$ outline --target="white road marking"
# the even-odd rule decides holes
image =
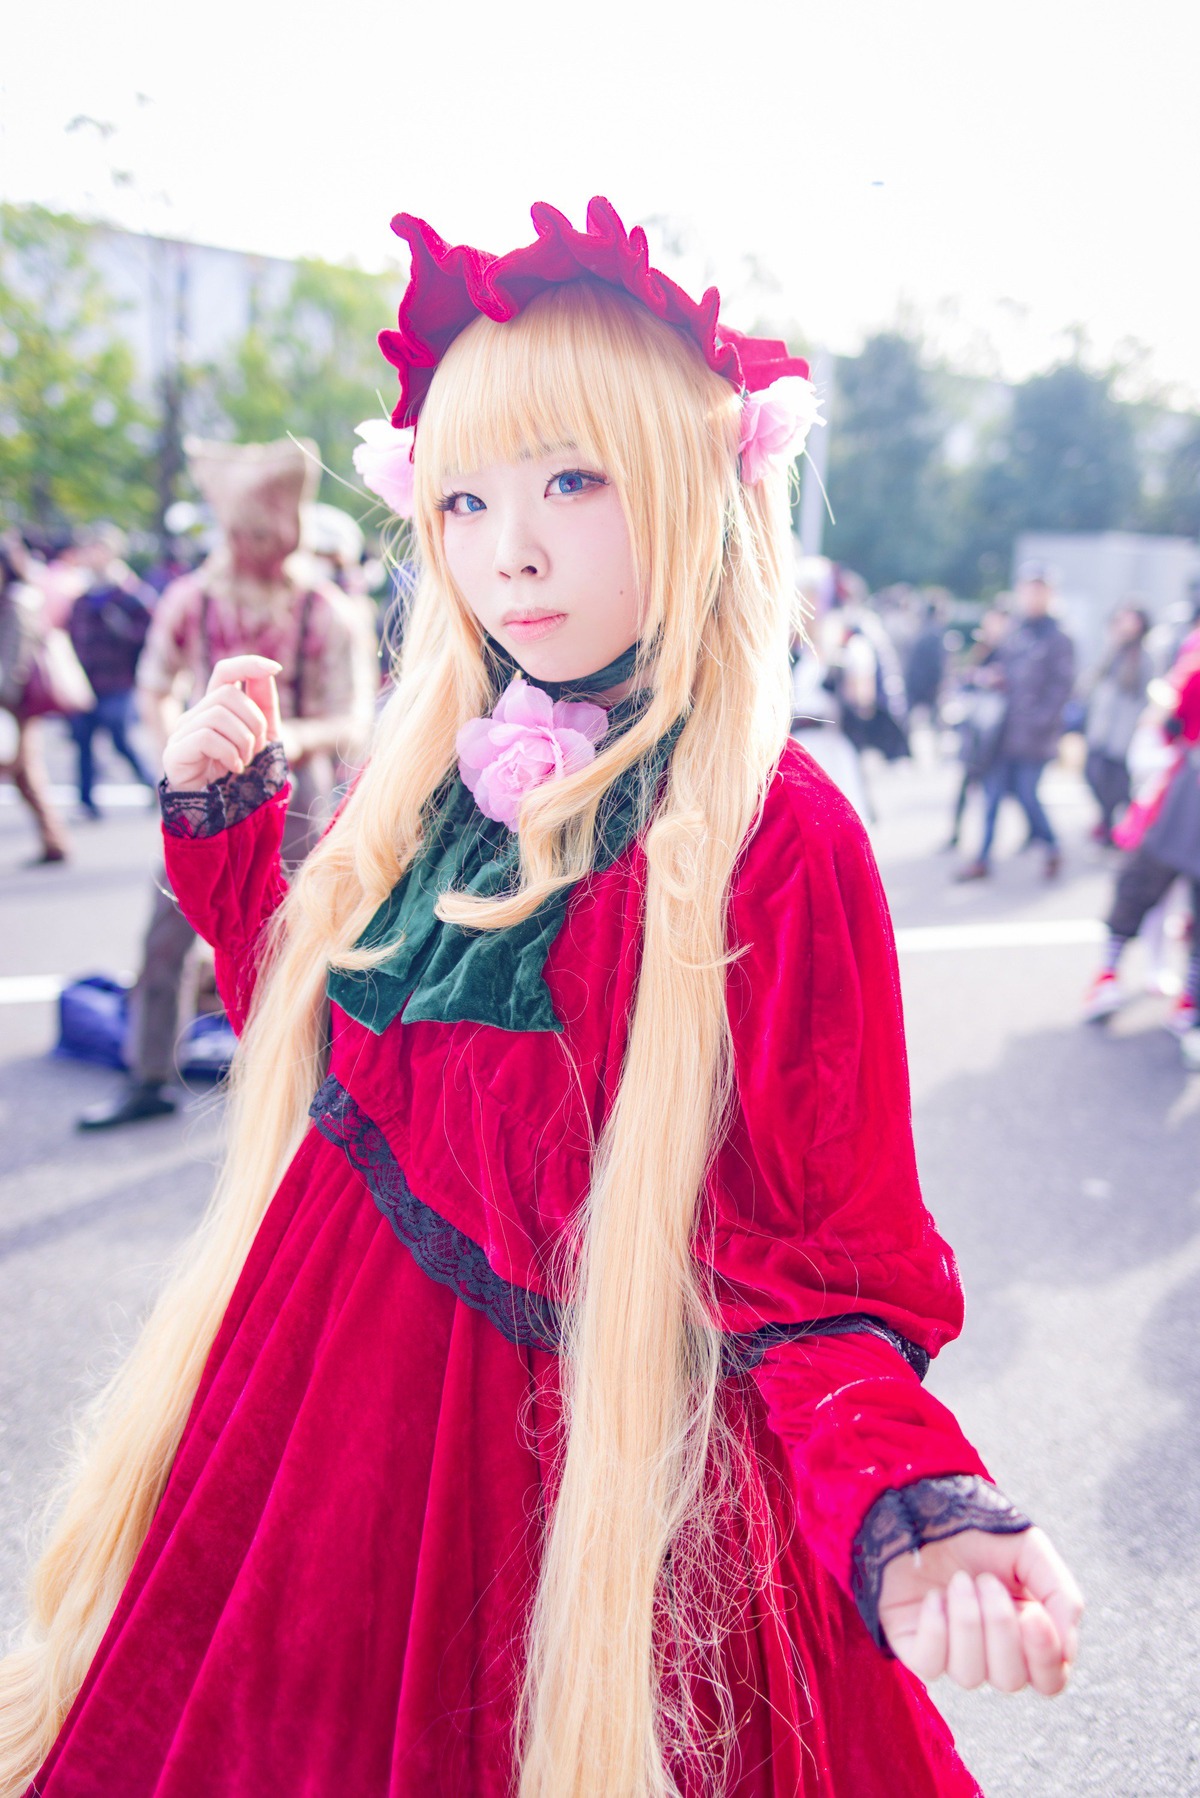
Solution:
[[[1086,944],[1105,940],[1107,933],[1104,924],[1096,918],[1057,920],[1036,920],[908,927],[896,931],[897,948],[903,953],[937,952],[988,949],[1044,947]]]
[[[57,1001],[65,983],[64,978],[54,975],[0,976],[0,1005],[49,1002]]]
[[[1102,941],[1106,933],[1102,923],[1094,919],[1074,919],[911,927],[896,931],[897,946],[901,953],[914,953],[1075,945]],[[0,1006],[57,1001],[67,977],[49,974],[0,977]]]

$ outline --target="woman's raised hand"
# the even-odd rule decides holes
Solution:
[[[163,768],[168,785],[177,790],[201,790],[230,774],[241,773],[267,744],[282,737],[276,677],[281,671],[280,663],[264,656],[249,654],[219,660],[213,669],[204,698],[184,712],[168,738],[163,755]]]
[[[896,1658],[928,1684],[943,1674],[967,1689],[988,1683],[1002,1691],[1015,1692],[1028,1685],[1048,1696],[1064,1689],[1077,1652],[1083,1599],[1069,1570],[1041,1529],[1033,1528],[1009,1536],[972,1529],[893,1559],[884,1570],[879,1619]]]

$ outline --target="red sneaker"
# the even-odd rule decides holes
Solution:
[[[1200,1013],[1188,994],[1182,994],[1176,1001],[1169,1014],[1164,1026],[1171,1034],[1181,1038],[1200,1024]]]
[[[1086,1022],[1099,1022],[1110,1016],[1119,1009],[1123,1001],[1117,976],[1114,972],[1103,971],[1094,978],[1085,995],[1082,1016]]]

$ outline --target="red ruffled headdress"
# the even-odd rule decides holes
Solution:
[[[588,205],[586,230],[578,233],[554,207],[540,201],[531,208],[536,242],[499,257],[464,246],[449,247],[427,223],[403,212],[392,219],[392,229],[409,243],[412,259],[409,282],[400,305],[397,328],[379,333],[381,352],[399,370],[400,398],[391,417],[396,428],[415,424],[436,367],[453,339],[479,314],[507,323],[546,287],[589,276],[623,289],[660,319],[686,334],[698,345],[709,366],[741,393],[762,391],[782,376],[808,377],[808,362],[790,356],[784,342],[747,336],[720,324],[718,289],[711,287],[698,303],[649,263],[647,240],[640,226],[627,232],[610,202],[597,196]]]

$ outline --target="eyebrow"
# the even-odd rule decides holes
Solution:
[[[532,461],[552,458],[561,455],[573,455],[579,453],[579,447],[572,439],[548,445],[541,445],[537,449],[523,451],[519,460],[524,461]]]

